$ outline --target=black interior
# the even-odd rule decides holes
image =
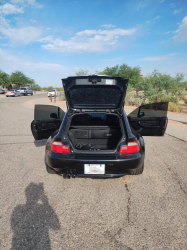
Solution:
[[[105,114],[84,114],[78,115],[77,113],[72,119],[68,134],[70,140],[76,149],[76,145],[80,145],[80,143],[84,144],[92,144],[92,147],[87,149],[90,150],[114,150],[121,139],[122,135],[121,127],[119,121],[119,119],[117,115]]]

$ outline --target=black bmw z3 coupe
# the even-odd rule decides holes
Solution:
[[[31,129],[35,140],[47,139],[45,151],[45,162],[48,173],[57,173],[68,178],[73,177],[95,177],[97,178],[120,177],[127,174],[132,175],[138,175],[143,173],[144,167],[145,148],[143,136],[164,136],[167,125],[167,115],[168,103],[165,102],[142,105],[127,116],[124,110],[125,97],[128,84],[128,79],[124,79],[119,77],[91,75],[89,76],[74,76],[62,79],[63,86],[67,102],[67,110],[66,114],[60,107],[49,105],[35,105],[35,110],[34,119],[31,124]]]

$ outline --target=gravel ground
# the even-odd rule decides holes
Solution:
[[[186,200],[187,189],[186,184],[187,143],[167,135],[162,138],[156,137],[145,137],[146,148],[145,171],[141,176],[127,176],[117,179],[108,179],[104,180],[79,178],[67,180],[57,175],[50,175],[46,172],[44,162],[44,150],[45,140],[36,143],[31,135],[30,124],[33,118],[33,108],[28,108],[25,102],[41,96],[33,96],[6,98],[1,98],[0,103],[1,116],[0,121],[0,139],[1,149],[0,153],[1,165],[1,180],[0,184],[1,190],[1,211],[0,215],[1,223],[1,240],[0,249],[24,250],[31,249],[37,250],[62,249],[74,249],[79,250],[90,249],[104,249],[139,250],[143,249],[152,250],[186,250],[186,213],[187,209]]]

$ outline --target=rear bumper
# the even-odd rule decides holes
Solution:
[[[46,151],[46,162],[49,167],[53,169],[60,174],[65,174],[70,171],[72,171],[76,176],[81,177],[109,178],[112,177],[120,177],[126,174],[128,174],[128,170],[140,168],[143,165],[144,161],[144,152],[126,155],[90,155],[64,155],[51,152],[50,153]],[[103,175],[92,175],[84,174],[84,164],[105,164],[105,174]]]

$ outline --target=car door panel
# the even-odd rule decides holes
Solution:
[[[163,102],[161,103],[156,103],[144,105],[141,106],[128,115],[129,122],[132,129],[135,133],[139,133],[143,136],[163,136],[165,133],[167,126],[168,119],[167,116],[168,103],[167,102]]]
[[[60,119],[55,119],[51,120],[48,121],[46,120],[33,120],[31,124],[31,128],[33,136],[35,139],[36,140],[47,139],[54,131],[58,130],[61,124],[62,120]]]
[[[61,109],[58,107],[51,105],[35,105],[35,112],[34,119],[31,124],[31,129],[33,136],[35,139],[36,140],[47,139],[53,132],[58,130],[59,129],[63,119],[65,112]],[[56,118],[54,118],[54,114],[56,114]]]

